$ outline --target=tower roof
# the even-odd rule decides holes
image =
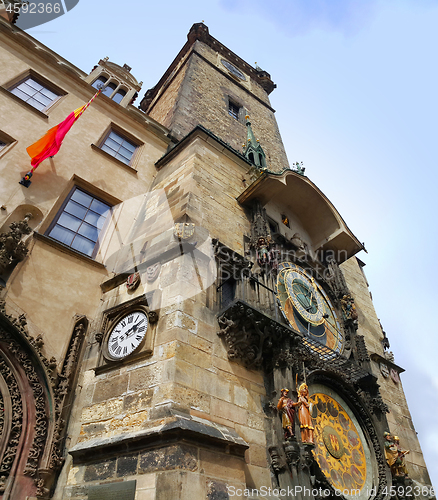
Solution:
[[[186,43],[173,61],[157,84],[152,88],[148,90],[140,103],[140,109],[147,112],[148,107],[162,87],[163,87],[177,68],[183,63],[186,56],[197,41],[201,41],[212,48],[245,73],[249,75],[269,94],[276,88],[276,84],[271,80],[270,74],[258,67],[255,68],[242,59],[220,42],[210,35],[208,27],[203,23],[195,23],[189,30]]]

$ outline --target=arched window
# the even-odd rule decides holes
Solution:
[[[93,87],[97,89],[101,86],[99,85],[104,85],[106,81],[107,83],[108,78],[102,75],[103,76],[99,76],[92,84]]]
[[[123,98],[127,93],[125,90],[121,89],[119,89],[114,95],[112,98],[116,103],[120,103],[121,102]]]
[[[102,94],[107,95],[105,96],[111,97],[111,96],[117,87],[117,84],[113,82],[111,82],[103,89]]]

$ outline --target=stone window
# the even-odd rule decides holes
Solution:
[[[278,224],[272,219],[268,217],[267,220],[268,220],[269,228],[271,235],[272,235],[279,232]]]
[[[113,94],[117,87],[117,84],[114,82],[110,82],[112,83],[107,84],[105,88],[103,89],[102,94],[108,96],[109,98]]]
[[[61,96],[54,92],[38,81],[38,79],[33,76],[27,76],[26,78],[16,85],[9,89],[10,92],[20,98],[20,99],[34,107],[40,111],[44,111]]]
[[[111,212],[111,208],[108,204],[80,189],[75,187],[70,194],[48,231],[46,235],[90,257],[94,256],[98,246],[98,239],[103,227]]]
[[[7,144],[1,140],[0,141],[0,151],[4,148],[5,148]]]
[[[108,80],[108,78],[103,75],[100,75],[92,84],[92,86],[97,89],[98,89],[105,84]]]
[[[113,100],[118,103],[120,103],[124,97],[127,93],[125,90],[121,89],[120,89],[112,96],[112,100]]]
[[[229,115],[238,120],[239,116],[240,106],[234,102],[230,100],[229,99],[228,107],[228,111]]]
[[[130,165],[133,158],[134,154],[138,147],[138,145],[129,140],[125,137],[120,134],[115,132],[114,130],[110,130],[110,131],[101,145],[101,149],[112,156],[121,161],[127,165]]]
[[[102,86],[106,87],[102,90],[102,94],[105,95],[113,100],[118,103],[120,103],[125,95],[128,94],[126,90],[120,88],[120,87],[116,82],[112,82],[108,83],[108,79],[105,75],[101,75],[91,84],[94,88],[98,89]]]

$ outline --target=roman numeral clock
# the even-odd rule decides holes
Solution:
[[[148,326],[148,316],[142,311],[134,311],[124,316],[115,324],[110,333],[106,344],[108,357],[113,360],[119,360],[124,358],[134,352],[140,345],[146,334]]]
[[[158,319],[156,313],[149,311],[146,303],[139,302],[137,299],[132,302],[123,304],[107,311],[104,314],[99,342],[101,342],[101,354],[99,364],[100,367],[111,365],[118,362],[128,362],[152,354],[154,327],[153,323]]]

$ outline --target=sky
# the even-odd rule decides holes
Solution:
[[[196,0],[157,2],[133,1],[126,3],[108,0],[104,3],[81,1],[67,14],[27,32],[87,73],[104,56],[121,65],[128,64],[137,80],[144,82],[138,103],[146,90],[154,86],[185,42],[192,23],[204,21],[212,35],[249,63],[257,64],[269,73],[278,87],[270,96],[290,162],[303,161],[307,175],[328,196],[359,240],[364,242],[369,254],[362,252],[357,256],[366,263],[365,269],[376,310],[389,339],[396,363],[406,369],[401,378],[433,484],[438,487],[438,375],[435,367],[438,350],[437,329],[434,314],[437,310],[437,259],[434,254],[437,247],[438,184],[437,93],[438,0]]]

